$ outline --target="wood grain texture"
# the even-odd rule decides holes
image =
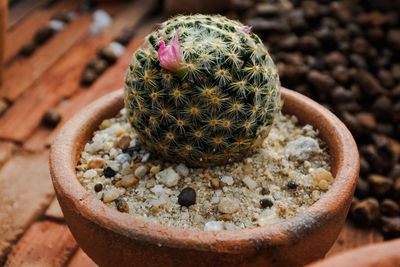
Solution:
[[[6,163],[0,172],[0,266],[12,245],[18,238],[45,210],[49,205],[54,196],[54,192],[49,173],[48,164],[48,151],[38,154],[21,154],[14,157]]]
[[[65,224],[60,224],[48,221],[41,221],[33,224],[19,241],[10,254],[5,265],[7,267],[20,267],[27,266],[31,267],[35,266],[40,267],[61,267],[65,265],[78,247],[72,235]]]

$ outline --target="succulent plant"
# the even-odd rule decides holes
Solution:
[[[149,150],[167,160],[175,162],[183,162],[190,166],[207,166],[224,164],[238,160],[252,153],[262,142],[268,134],[274,118],[280,109],[280,83],[276,68],[267,50],[258,36],[251,32],[249,27],[219,15],[193,15],[189,16],[176,16],[161,24],[159,29],[148,35],[144,45],[135,51],[125,78],[125,103],[128,113],[128,118],[140,139]]]

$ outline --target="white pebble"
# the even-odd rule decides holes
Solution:
[[[117,57],[121,56],[123,53],[125,49],[125,47],[119,43],[117,42],[113,42],[111,43],[110,43],[108,47],[112,50]]]
[[[176,171],[182,176],[187,176],[189,173],[189,169],[182,163],[181,163],[176,167]]]
[[[180,175],[171,167],[168,168],[156,174],[156,179],[160,182],[164,184],[168,187],[171,187],[177,185],[180,178]]]
[[[253,180],[253,179],[248,176],[245,176],[242,181],[244,182],[247,187],[251,190],[255,190],[258,186],[257,182]]]
[[[143,162],[144,163],[148,161],[151,155],[150,153],[146,153],[142,158],[141,162]]]
[[[116,158],[115,156],[115,160],[121,163],[123,163],[127,162],[131,160],[131,156],[129,154],[123,153],[125,154],[119,154]]]
[[[118,189],[114,188],[111,188],[111,189],[105,192],[103,196],[103,201],[106,203],[110,202],[118,198],[121,194],[121,193]]]
[[[139,178],[142,178],[147,172],[148,171],[148,167],[144,165],[139,166],[135,171],[135,175]]]
[[[234,182],[233,177],[229,176],[223,176],[221,179],[221,181],[228,185],[233,185]]]
[[[59,20],[50,20],[48,24],[50,28],[52,28],[55,32],[59,32],[65,28],[65,23]]]
[[[86,171],[85,172],[83,176],[85,178],[92,178],[97,176],[97,171],[92,169],[90,169]]]
[[[164,189],[163,185],[155,185],[154,187],[150,189],[154,194],[156,194],[160,193],[164,191]]]
[[[206,223],[204,227],[204,231],[216,231],[223,230],[224,228],[224,222],[222,221],[210,221]]]
[[[215,196],[211,198],[211,202],[215,204],[217,204],[219,201],[219,197]]]
[[[292,159],[294,159],[298,161],[304,161],[308,159],[312,156],[316,154],[318,154],[322,152],[316,140],[310,137],[308,137],[300,136],[299,138],[295,140],[288,143],[286,147],[286,153],[285,151],[286,156]]]
[[[222,198],[218,205],[218,211],[225,214],[231,214],[237,212],[240,208],[240,206],[238,200],[229,197],[225,197],[223,198]]]

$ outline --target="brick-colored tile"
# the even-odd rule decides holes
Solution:
[[[383,241],[383,237],[381,233],[377,230],[372,228],[368,229],[359,228],[354,225],[347,220],[339,236],[334,244],[327,254],[326,256],[328,257],[341,252],[351,249],[366,245]]]
[[[54,198],[50,205],[47,209],[45,213],[45,216],[49,218],[61,221],[65,220],[60,206],[58,202],[57,198]]]
[[[97,267],[98,265],[89,258],[82,249],[78,248],[78,249],[67,266],[68,267]]]
[[[149,11],[156,1],[150,0],[145,5],[143,1],[134,2],[125,6],[116,13],[116,17],[112,24],[103,32],[97,36],[92,36],[86,39],[74,47],[69,51],[32,86],[19,98],[0,120],[0,137],[21,142],[27,139],[34,131],[40,123],[45,112],[50,108],[56,105],[61,100],[74,94],[80,88],[79,83],[82,73],[89,59],[94,57],[97,49],[108,44],[127,26],[134,27]],[[132,18],[127,17],[128,13]],[[19,123],[24,120],[24,124]]]
[[[50,177],[48,166],[48,152],[45,151],[39,154],[23,154],[17,155],[8,161],[3,167],[0,172],[0,261],[0,265],[13,244],[18,238],[29,226],[35,220],[45,211],[54,197],[54,192]]]
[[[24,20],[19,23],[8,32],[6,38],[6,48],[4,62],[7,63],[15,56],[16,56],[19,51],[21,47],[31,42],[37,30],[47,24],[51,17],[56,14],[60,12],[69,11],[75,11],[79,5],[78,1],[63,0],[58,2],[51,8],[41,8],[32,12],[24,18]],[[25,34],[20,34],[23,32]]]
[[[89,14],[85,14],[79,16],[73,21],[62,31],[57,34],[46,43],[45,45],[38,48],[32,56],[25,60],[23,59],[15,61],[12,65],[5,69],[4,76],[8,78],[5,79],[0,92],[0,96],[5,98],[13,102],[24,92],[58,60],[74,45],[86,35],[92,19]]]
[[[48,221],[35,222],[22,237],[9,255],[5,266],[10,267],[21,267],[25,266],[34,267],[34,266],[41,267],[61,267],[65,265],[76,250],[78,246],[68,228],[65,224],[61,224]]]
[[[10,142],[0,141],[0,168],[8,161],[15,152],[17,150],[17,146],[14,143]]]

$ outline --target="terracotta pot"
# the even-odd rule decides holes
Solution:
[[[53,184],[67,223],[76,240],[83,250],[97,263],[102,266],[231,266],[241,265],[252,266],[302,265],[322,258],[337,238],[344,222],[352,199],[359,170],[359,155],[354,139],[342,122],[325,108],[308,98],[293,91],[282,89],[282,96],[285,102],[283,110],[284,114],[295,114],[301,123],[308,123],[319,129],[321,137],[329,147],[331,155],[332,171],[336,179],[330,190],[318,201],[303,213],[277,224],[251,229],[209,232],[196,230],[185,230],[142,221],[127,214],[109,208],[82,187],[76,178],[75,167],[84,146],[100,123],[105,119],[116,115],[123,106],[123,94],[122,90],[107,95],[90,105],[68,122],[62,129],[51,148],[50,166]]]
[[[362,247],[345,252],[315,263],[310,265],[309,267],[377,267],[396,267],[400,266],[400,238],[392,241]]]
[[[184,14],[207,13],[219,13],[227,9],[230,5],[231,0],[189,0],[191,1],[183,0],[166,0],[164,3],[164,8],[167,13],[171,15],[176,14],[180,14],[184,13]]]

